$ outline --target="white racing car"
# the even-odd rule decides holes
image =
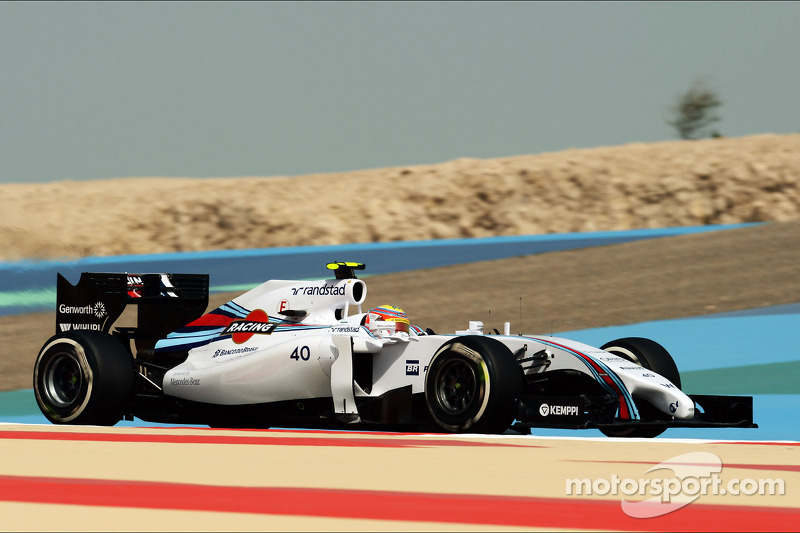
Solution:
[[[270,280],[208,313],[208,275],[188,274],[83,273],[76,286],[58,274],[56,334],[44,343],[34,367],[34,392],[41,411],[54,424],[112,425],[124,418],[157,422],[203,424],[215,427],[262,427],[347,428],[484,433],[529,432],[532,427],[598,428],[608,436],[654,437],[669,427],[753,427],[751,396],[684,395],[676,366],[668,352],[656,342],[641,338],[618,339],[598,348],[562,338],[532,335],[510,335],[510,326],[487,335],[481,322],[470,322],[466,330],[443,335],[411,325],[402,311],[389,305],[363,310],[368,287],[354,272],[364,268],[362,263],[337,262],[328,264],[336,277],[314,281]],[[130,304],[138,306],[135,326],[111,328]]]

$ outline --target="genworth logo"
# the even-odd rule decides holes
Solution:
[[[69,306],[64,304],[60,304],[58,310],[61,314],[94,315],[97,319],[101,319],[105,317],[107,313],[103,302],[99,301],[92,305],[80,306]]]

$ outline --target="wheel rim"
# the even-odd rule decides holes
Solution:
[[[618,346],[615,346],[604,349],[613,354],[628,360],[637,365],[643,367],[648,368],[638,356],[632,351]]]
[[[70,406],[79,398],[81,389],[83,385],[83,373],[79,361],[71,354],[62,352],[55,355],[48,361],[44,373],[44,385],[43,389],[48,402],[59,408],[64,408]]]
[[[436,374],[435,388],[437,402],[444,412],[450,415],[459,415],[466,412],[473,403],[478,386],[477,379],[474,368],[467,361],[460,359],[445,362]]]

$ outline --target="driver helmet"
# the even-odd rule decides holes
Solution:
[[[408,334],[410,329],[410,323],[404,311],[396,307],[389,305],[383,305],[369,310],[366,316],[365,325],[374,333],[379,331],[377,322],[394,322],[395,329],[394,330],[395,333],[404,333]]]

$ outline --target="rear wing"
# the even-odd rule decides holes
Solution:
[[[90,330],[108,332],[129,304],[138,305],[137,328],[127,328],[127,334],[136,339],[138,347],[147,347],[170,332],[200,317],[205,311],[208,304],[209,278],[208,274],[180,274],[154,273],[140,274],[118,273],[96,273],[84,272],[75,286],[59,273],[57,278],[56,333],[78,330]]]

